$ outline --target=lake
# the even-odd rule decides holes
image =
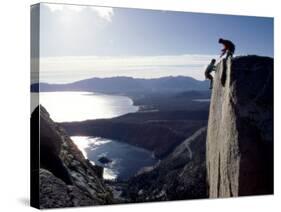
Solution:
[[[42,92],[40,95],[40,103],[46,108],[49,113],[51,118],[56,122],[62,122],[81,121],[91,119],[111,118],[130,113],[137,112],[139,108],[133,105],[133,101],[129,98],[124,96],[110,95],[86,92]],[[94,164],[100,165],[104,167],[104,179],[113,180],[118,178],[119,179],[125,180],[134,175],[143,167],[154,165],[158,160],[154,158],[153,154],[150,151],[121,142],[103,138],[83,136],[72,136],[71,138],[82,152],[84,156]],[[98,160],[102,157],[106,157],[113,161],[104,165]]]
[[[109,95],[97,93],[85,92],[40,92],[40,103],[46,108],[50,115],[52,119],[56,122],[64,122],[81,121],[90,119],[113,118],[124,114],[138,111],[138,106],[134,106],[133,102],[130,98],[123,96],[113,95]]]
[[[108,139],[94,137],[78,136],[72,136],[71,138],[75,143],[82,151],[83,155],[95,164],[99,165],[104,167],[104,179],[112,180],[117,178],[125,180],[137,173],[141,168],[148,166],[154,165],[157,161],[153,156],[151,152],[142,148],[137,147],[124,143]],[[113,161],[106,164],[102,164],[99,160],[101,157],[105,157]]]

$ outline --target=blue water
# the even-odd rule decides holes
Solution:
[[[40,94],[40,102],[47,110],[49,112],[52,119],[57,122],[64,122],[79,121],[91,119],[111,118],[138,111],[138,107],[133,105],[133,101],[129,98],[124,96],[110,95],[86,92],[45,92]],[[108,139],[94,137],[80,136],[73,136],[72,139],[81,151],[82,151],[83,155],[93,163],[104,167],[104,179],[120,179],[125,180],[137,173],[141,168],[154,165],[158,160],[153,157],[152,152],[124,143]],[[113,162],[106,164],[102,164],[97,160],[103,156],[107,157]]]
[[[78,136],[73,136],[72,139],[79,148],[83,152],[84,156],[95,164],[105,167],[104,174],[104,179],[120,179],[125,180],[134,175],[138,172],[141,168],[154,165],[158,160],[154,158],[153,154],[150,151],[124,143],[108,139],[94,137]],[[113,161],[106,164],[99,163],[99,158],[104,156]]]

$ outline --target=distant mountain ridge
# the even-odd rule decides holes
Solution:
[[[163,77],[159,78],[147,79],[127,77],[121,77],[99,78],[93,78],[77,81],[72,83],[62,84],[36,83],[31,85],[31,92],[38,92],[40,86],[40,92],[61,91],[79,91],[100,92],[117,93],[140,92],[179,92],[191,90],[207,90],[209,82],[207,81],[201,81],[190,77],[180,76],[174,77],[170,76],[168,77]]]

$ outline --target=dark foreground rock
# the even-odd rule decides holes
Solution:
[[[48,208],[53,207],[51,208],[70,207],[75,206],[92,205],[93,203],[93,199],[83,193],[80,189],[75,186],[71,185],[67,185],[65,182],[60,179],[56,177],[50,172],[44,169],[40,169],[40,200],[41,208]]]
[[[234,58],[231,64],[231,60],[223,61],[218,64],[215,76],[209,115],[207,139],[207,167],[209,190],[209,195],[211,198],[218,197],[225,197],[249,195],[273,194],[273,59],[265,57],[250,56]]]
[[[40,110],[40,149],[39,194],[39,207],[42,208],[68,207],[75,206],[82,206],[97,205],[110,204],[114,203],[111,192],[105,185],[102,179],[102,172],[101,167],[94,166],[87,160],[84,157],[78,148],[60,126],[51,120],[47,111],[41,106],[39,106],[32,115],[32,120],[38,120],[34,116],[39,115],[38,110]]]

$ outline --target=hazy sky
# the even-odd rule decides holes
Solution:
[[[221,47],[216,41],[221,37],[232,40],[236,45],[237,50],[236,55],[256,54],[260,55],[273,56],[273,19],[269,18],[201,14],[182,12],[175,12],[148,10],[97,7],[50,4],[41,4],[40,11],[40,66],[40,82],[69,82],[81,79],[93,77],[128,76],[147,78],[173,75],[174,76],[181,75],[190,76],[200,80],[204,80],[204,69],[211,59],[219,54]]]

